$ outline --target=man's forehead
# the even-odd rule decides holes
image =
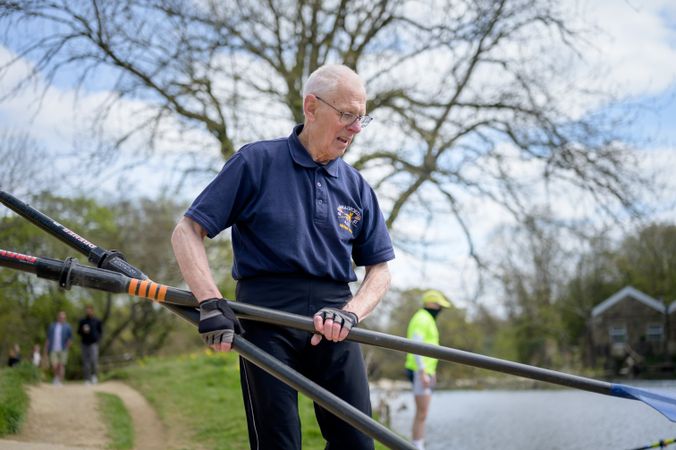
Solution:
[[[335,102],[336,107],[345,111],[356,112],[360,112],[365,109],[366,101],[366,93],[361,89],[338,89],[334,95],[333,101]]]

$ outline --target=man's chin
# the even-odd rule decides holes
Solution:
[[[343,156],[347,151],[350,146],[350,145],[349,141],[348,143],[342,143],[335,148],[334,154],[336,154],[338,158],[339,157]]]

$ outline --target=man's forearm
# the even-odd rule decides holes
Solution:
[[[387,263],[386,262],[366,267],[366,273],[363,281],[359,289],[351,301],[346,305],[345,310],[355,313],[361,321],[367,317],[379,303],[388,290],[390,285],[391,277]]]
[[[214,280],[210,269],[206,252],[203,240],[205,236],[200,226],[191,220],[184,217],[176,227],[172,235],[171,242],[177,262],[184,279],[190,288],[194,296],[200,301],[211,298],[220,298],[222,296]]]

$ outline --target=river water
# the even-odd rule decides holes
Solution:
[[[489,449],[512,450],[567,450],[632,449],[655,443],[661,439],[676,438],[676,425],[643,402],[576,390],[474,391],[455,390],[451,391],[436,391],[433,396],[427,423],[427,450],[484,450]],[[410,438],[410,430],[414,407],[412,395],[409,391],[390,397],[391,425],[394,430]],[[676,382],[671,381],[648,384],[625,383],[676,397]]]

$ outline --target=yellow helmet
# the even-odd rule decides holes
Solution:
[[[426,303],[434,303],[446,308],[451,307],[451,304],[440,291],[436,290],[426,290],[422,295],[421,299],[423,304]]]

